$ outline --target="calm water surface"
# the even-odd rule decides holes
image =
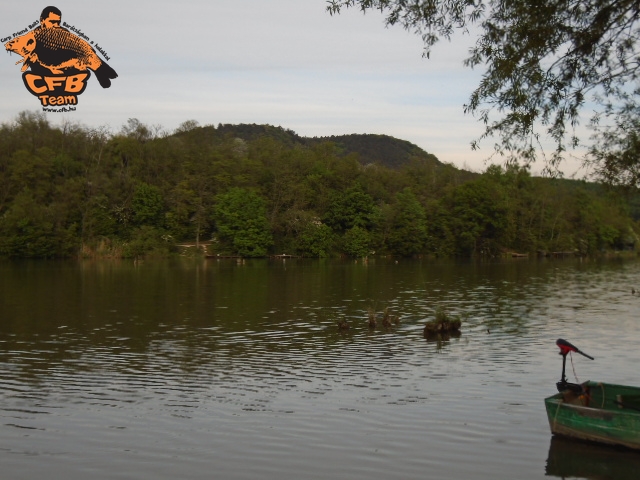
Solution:
[[[0,262],[0,465],[3,479],[168,479],[172,478],[439,479],[638,478],[640,455],[551,438],[542,398],[553,393],[562,367],[554,340],[563,336],[597,359],[573,358],[577,378],[640,385],[640,292],[640,262],[559,260],[473,263],[374,260],[367,264],[336,261],[158,261],[136,264],[125,262]],[[427,342],[421,330],[439,305],[465,318],[461,337]],[[399,326],[369,330],[366,309],[388,309],[402,317]],[[336,321],[345,318],[352,327],[340,332]],[[568,379],[576,379],[568,361]]]

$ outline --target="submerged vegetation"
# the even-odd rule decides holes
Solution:
[[[51,126],[42,114],[23,112],[11,123],[0,125],[0,257],[115,257],[166,256],[175,253],[180,243],[205,244],[207,254],[252,257],[281,254],[311,257],[387,255],[405,256],[428,255],[441,257],[570,252],[588,256],[614,250],[634,250],[638,244],[638,192],[606,190],[595,183],[532,177],[527,168],[491,166],[480,175],[441,162],[412,144],[389,137],[361,135],[308,139],[282,128],[252,125],[198,126],[195,121],[186,122],[170,135],[132,119],[117,133],[70,124]]]

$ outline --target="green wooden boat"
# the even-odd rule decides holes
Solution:
[[[566,355],[570,352],[576,352],[593,359],[565,340],[559,339],[557,343],[563,356],[563,367],[562,378],[557,384],[558,393],[545,399],[545,404],[550,427],[553,434],[579,439],[640,450],[640,387],[634,387],[589,381],[579,384],[568,383],[565,374]]]

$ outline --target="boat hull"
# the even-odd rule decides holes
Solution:
[[[640,450],[640,388],[592,382],[584,382],[583,386],[586,394],[578,395],[569,392],[559,393],[545,399],[545,404],[550,427],[552,433],[572,438]]]

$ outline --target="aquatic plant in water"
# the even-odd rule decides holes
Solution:
[[[435,336],[439,334],[446,334],[459,333],[461,328],[461,320],[459,316],[450,314],[442,307],[437,307],[435,314],[435,319],[427,322],[424,328],[424,333],[425,337],[431,336]]]

